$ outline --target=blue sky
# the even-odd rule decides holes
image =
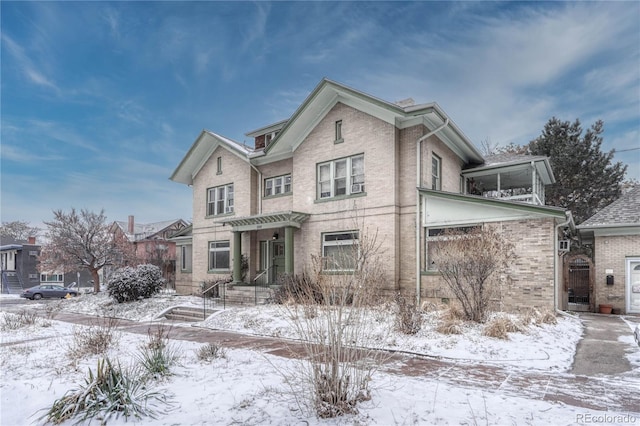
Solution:
[[[192,217],[191,188],[167,180],[203,127],[241,142],[253,143],[244,133],[289,117],[324,76],[390,102],[412,97],[417,103],[437,101],[477,146],[486,139],[494,144],[524,144],[539,135],[550,116],[572,121],[578,117],[586,128],[599,118],[605,122],[603,150],[618,149],[615,159],[629,165],[627,177],[640,179],[640,46],[640,2],[521,3],[505,2],[348,2],[254,2],[1,2],[1,221],[24,220],[36,225],[52,218],[52,209],[86,208],[97,211],[104,207],[109,220],[124,220],[132,213],[140,223]]]

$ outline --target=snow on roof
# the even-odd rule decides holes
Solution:
[[[514,164],[533,161],[539,161],[543,160],[547,158],[546,156],[532,155],[519,154],[509,153],[504,153],[500,154],[496,154],[487,156],[484,157],[485,163],[480,167],[488,166],[505,165],[510,164]]]

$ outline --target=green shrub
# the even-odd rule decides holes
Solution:
[[[159,268],[154,265],[146,264],[135,267],[127,267],[121,268],[115,271],[110,278],[107,284],[108,295],[120,303],[137,300],[140,298],[149,298],[158,293],[165,283]]]
[[[137,356],[139,363],[146,375],[154,377],[161,376],[166,376],[171,374],[170,370],[173,365],[177,364],[180,357],[178,349],[169,342],[169,330],[166,330],[162,325],[153,330],[149,328],[147,343],[140,347],[140,352]]]

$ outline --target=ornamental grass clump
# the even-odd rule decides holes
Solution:
[[[147,342],[140,347],[140,351],[137,356],[138,361],[145,374],[152,377],[167,376],[171,374],[171,368],[179,362],[180,357],[178,348],[171,344],[169,339],[170,329],[166,329],[163,325],[159,325],[155,330],[149,329]]]
[[[102,425],[124,416],[126,422],[129,418],[139,419],[146,417],[155,418],[164,411],[159,407],[166,405],[167,400],[164,394],[150,390],[135,369],[122,368],[119,363],[114,364],[107,358],[98,360],[96,371],[89,369],[83,385],[69,391],[61,398],[55,401],[52,406],[39,420],[44,419],[46,423],[60,424],[70,419],[76,420],[74,424],[85,424],[94,419],[98,419]]]

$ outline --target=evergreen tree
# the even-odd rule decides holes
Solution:
[[[601,151],[603,122],[598,119],[584,134],[578,118],[572,123],[553,117],[546,123],[541,135],[528,144],[528,154],[548,156],[557,182],[546,188],[546,204],[566,208],[572,211],[575,222],[579,224],[590,217],[599,210],[620,197],[627,166],[620,162],[612,163],[614,150],[605,153]]]

